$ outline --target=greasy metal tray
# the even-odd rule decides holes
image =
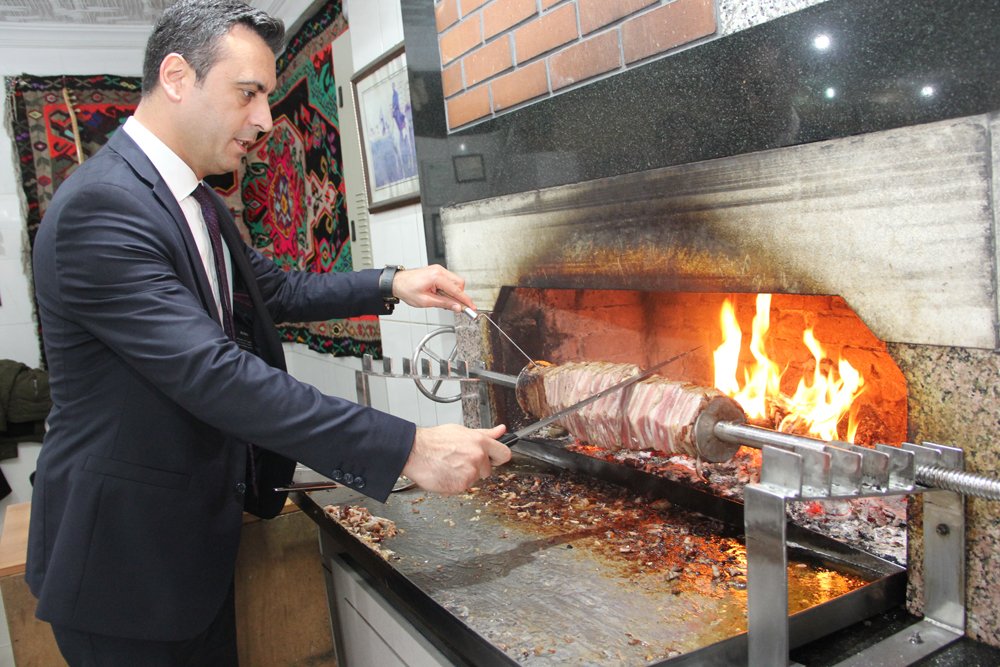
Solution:
[[[528,522],[513,520],[480,495],[436,496],[416,489],[394,494],[384,506],[343,488],[338,490],[296,495],[295,500],[397,608],[455,662],[479,665],[681,665],[746,664],[745,590],[680,587],[660,572],[646,573],[617,563],[587,546],[595,535],[572,524],[541,531]],[[902,603],[906,572],[898,566],[797,527],[789,525],[790,597],[804,598],[827,587],[831,578],[843,574],[863,581],[857,588],[792,615],[789,625],[791,646],[798,646]],[[571,471],[620,485],[635,494],[666,500],[723,523],[730,534],[742,532],[742,505],[638,470],[577,454],[549,444],[528,441],[517,446],[517,456],[503,472],[530,475]],[[359,541],[321,510],[330,503],[363,505],[376,515],[394,520],[401,533],[383,544],[394,553],[388,560]]]

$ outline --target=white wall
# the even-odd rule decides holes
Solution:
[[[343,5],[352,33],[352,46],[353,64],[355,71],[361,71],[403,42],[404,35],[400,0],[344,0]]]

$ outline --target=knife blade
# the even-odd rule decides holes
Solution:
[[[274,487],[273,491],[277,493],[299,491],[305,492],[334,489],[342,486],[341,484],[331,481],[322,481],[318,482],[294,482],[286,486]],[[404,476],[400,476],[390,491],[395,492],[406,490],[412,488],[416,484],[411,480]]]
[[[698,346],[685,352],[675,355],[652,366],[638,374],[600,391],[572,405],[516,431],[501,436],[498,441],[509,446],[516,444],[517,441],[566,416],[577,411],[582,408],[613,393],[620,391],[651,376],[657,371],[667,365],[703,347]]]

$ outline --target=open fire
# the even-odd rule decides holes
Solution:
[[[811,355],[811,373],[803,371],[793,392],[783,389],[788,383],[782,381],[790,370],[788,363],[780,365],[768,353],[768,334],[770,326],[771,294],[757,294],[749,350],[754,362],[744,365],[742,383],[738,379],[743,336],[732,302],[727,298],[723,303],[720,314],[723,341],[714,352],[715,387],[739,402],[751,422],[785,432],[807,435],[829,441],[836,440],[854,442],[858,428],[858,411],[854,400],[865,391],[865,378],[847,359],[840,357],[835,363],[827,357],[826,349],[817,339],[813,327],[806,327],[802,334],[802,343]]]

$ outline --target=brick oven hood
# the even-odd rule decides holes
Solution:
[[[469,291],[481,309],[492,309],[502,286],[713,292],[764,292],[841,295],[882,341],[988,349],[997,349],[996,238],[993,219],[998,126],[995,115],[985,114],[845,138],[658,169],[480,200],[442,209],[442,226],[450,268],[467,278]]]

